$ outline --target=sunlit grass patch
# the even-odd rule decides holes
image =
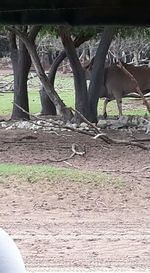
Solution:
[[[55,84],[55,88],[61,98],[68,107],[75,107],[75,99],[74,84],[73,77],[69,75],[58,75],[56,78]],[[138,101],[138,106],[135,99],[128,98],[124,98],[123,101],[123,114],[126,115],[139,115],[143,116],[147,112],[146,107],[142,104],[142,100]],[[36,88],[30,87],[28,92],[29,96],[29,109],[31,113],[40,113],[41,111],[40,94],[39,96],[40,83],[38,88],[37,85],[37,79],[35,79],[36,83]],[[2,93],[4,94],[0,94],[0,116],[11,115],[13,104],[13,93]],[[118,111],[116,103],[116,101],[114,100],[108,104],[108,115],[118,115]],[[98,108],[98,114],[102,114],[104,99],[100,99],[99,101]]]
[[[7,177],[15,176],[19,178],[23,178],[23,181],[34,183],[39,181],[44,178],[54,182],[55,181],[66,181],[84,183],[96,183],[102,185],[102,186],[113,185],[120,187],[123,183],[122,179],[114,177],[110,174],[108,174],[96,171],[74,170],[76,169],[61,168],[45,165],[30,165],[6,164],[0,164],[0,182],[4,184],[4,178],[9,178]]]

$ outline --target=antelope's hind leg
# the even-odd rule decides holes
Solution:
[[[103,116],[106,120],[107,116],[107,107],[108,103],[112,100],[108,98],[105,98],[104,102],[103,111]]]
[[[119,113],[119,117],[123,115],[122,112],[122,99],[121,98],[116,100],[117,101],[117,105]]]

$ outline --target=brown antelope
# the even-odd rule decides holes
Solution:
[[[122,114],[122,98],[127,96],[128,94],[136,92],[135,91],[135,86],[128,75],[119,67],[118,68],[117,64],[114,64],[110,66],[105,68],[104,75],[104,84],[103,93],[101,97],[104,97],[105,99],[103,113],[104,117],[107,117],[107,110],[106,110],[108,102],[115,99],[116,100],[119,112],[119,116],[123,115]],[[143,94],[150,92],[150,68],[146,66],[135,66],[132,64],[128,64],[122,63],[125,68],[132,74],[137,81],[141,90]],[[86,78],[87,80],[91,80],[91,67],[90,70],[87,66],[86,71]]]

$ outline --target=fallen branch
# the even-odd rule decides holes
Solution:
[[[7,149],[0,149],[0,152],[3,152],[8,151],[8,147]]]
[[[72,159],[75,155],[84,156],[86,152],[85,150],[85,146],[84,149],[84,151],[80,152],[76,150],[78,148],[76,147],[80,147],[78,145],[74,143],[73,145],[72,143],[72,149],[71,147],[72,151],[72,154],[68,157],[56,160],[52,159],[49,159],[50,162],[56,162],[54,163],[59,162],[61,162],[66,161]]]
[[[35,116],[37,115],[32,114],[29,112],[25,110],[20,106],[16,103],[13,104],[15,105],[21,110],[25,113],[34,118],[37,120],[41,120],[42,121],[47,122],[47,120],[43,118],[39,117]],[[54,124],[57,125],[58,125],[57,122],[53,121]]]
[[[135,89],[136,91],[140,96],[143,101],[143,102],[146,106],[149,113],[150,113],[150,105],[145,97],[142,92],[137,81],[131,73],[123,66],[121,62],[118,62],[120,63],[116,65],[132,80],[130,81],[133,81],[135,85]]]
[[[74,144],[72,146],[72,150],[74,154],[82,156],[85,155],[86,151],[85,148],[85,144],[82,152],[80,151],[75,150],[79,147],[82,148],[78,145]]]
[[[73,109],[73,108],[69,108],[73,111],[76,112],[83,117],[84,121],[93,128],[95,129],[93,130],[97,132],[97,134],[95,135],[91,132],[80,131],[80,130],[73,128],[70,127],[65,125],[61,125],[55,122],[54,121],[54,125],[56,125],[60,128],[65,128],[73,131],[79,133],[84,133],[84,134],[92,136],[94,140],[95,139],[99,138],[101,139],[108,144],[117,144],[126,145],[136,146],[141,148],[145,150],[149,150],[150,148],[150,146],[145,146],[144,144],[138,143],[138,142],[134,140],[130,141],[124,140],[113,139],[108,136],[108,135],[104,133],[100,133],[99,129],[94,125],[87,120],[81,113],[76,110]],[[15,103],[16,106],[23,111],[33,117],[37,119],[37,120],[41,120],[45,122],[46,122],[46,120],[42,118],[38,118],[37,116],[26,111],[21,107],[17,104]],[[45,125],[40,125],[42,128],[42,126],[44,127]],[[48,125],[46,126],[47,128],[48,126]],[[33,122],[35,121],[30,121]],[[60,160],[63,161],[65,160]]]
[[[68,126],[67,125],[63,125],[65,126],[61,127],[72,131],[75,132],[87,135],[93,137],[94,137],[95,133],[94,135],[94,132],[84,131],[82,129],[82,131],[77,128],[76,129]]]
[[[150,148],[150,146],[146,146],[143,144],[133,141],[122,140],[114,139],[110,138],[108,135],[104,134],[98,134],[92,138],[96,139],[99,138],[100,138],[106,142],[106,143],[111,144],[118,144],[127,145],[136,146],[141,148],[145,150],[149,150]]]
[[[134,138],[134,142],[146,142],[150,141],[150,138]]]
[[[34,140],[38,138],[39,137],[31,135],[27,135],[22,137],[21,137],[17,140],[21,141],[25,139],[25,140],[28,139],[26,140],[30,139],[28,140],[33,139]]]
[[[116,173],[129,174],[137,174],[137,172],[140,176],[141,174],[141,172],[144,171],[148,170],[150,168],[146,167],[138,170],[133,171],[135,170],[133,170],[129,171],[131,170],[116,169],[117,170],[111,169],[99,169],[100,172],[112,173]],[[146,178],[148,177],[146,176],[145,176]],[[142,176],[143,178],[143,175]]]
[[[93,137],[94,140],[95,138],[95,140],[99,138],[100,138],[104,141],[109,144],[113,143],[113,139],[109,138],[106,134],[102,133],[100,133]]]
[[[69,130],[80,133],[85,134],[90,136],[94,136],[95,135],[91,132],[80,131],[80,130],[72,128],[66,125],[63,125],[63,126],[59,124],[55,121],[51,121],[51,123],[54,123],[52,124],[59,126],[57,127],[67,129]],[[14,103],[17,107],[25,113],[34,118],[37,120],[40,120],[46,122],[48,121],[43,118],[35,116],[37,115],[32,114],[29,112],[25,110],[20,106],[18,104]],[[38,125],[35,123],[34,123],[34,124]]]
[[[150,166],[146,166],[144,167],[143,167],[141,171],[150,170]]]

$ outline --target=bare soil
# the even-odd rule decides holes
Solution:
[[[46,164],[61,167],[77,169],[100,171],[122,180],[123,186],[110,185],[104,186],[94,181],[81,183],[61,180],[54,182],[46,180],[31,184],[26,183],[22,183],[15,177],[6,177],[6,183],[0,183],[0,193],[1,207],[0,212],[1,226],[9,232],[14,238],[22,253],[25,262],[28,268],[35,268],[62,267],[113,269],[136,269],[145,270],[150,268],[150,152],[137,147],[118,145],[108,145],[99,139],[95,140],[88,136],[70,132],[61,132],[59,135],[41,132],[35,133],[21,130],[7,131],[1,128],[0,133],[0,162],[7,162],[27,164]],[[56,163],[50,161],[53,159],[59,159],[69,157],[72,152],[71,147],[73,143],[79,144],[86,147],[86,157],[76,156],[68,161]],[[116,138],[130,138],[130,133],[122,131],[108,131],[108,134]],[[146,137],[142,131],[134,134],[137,137]]]

